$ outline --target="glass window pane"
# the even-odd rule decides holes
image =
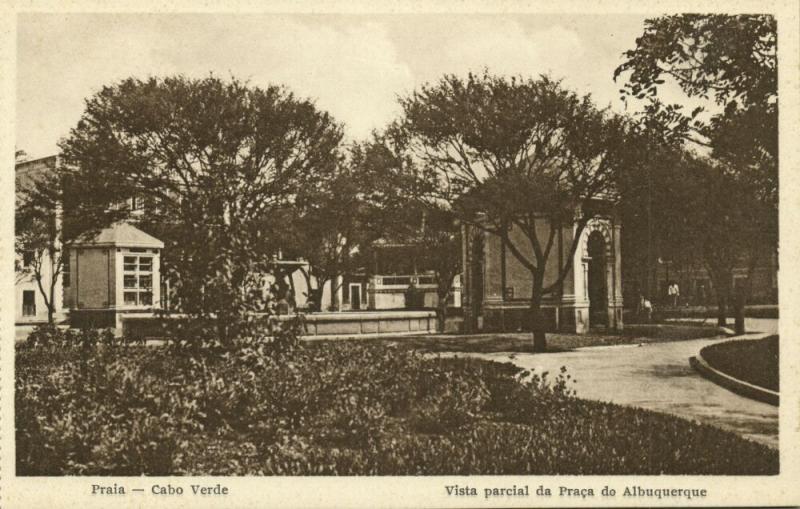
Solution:
[[[152,293],[148,292],[143,292],[139,294],[140,300],[140,305],[152,305]]]
[[[139,288],[144,289],[148,289],[152,288],[152,276],[148,275],[144,276],[140,276],[139,279]]]
[[[129,288],[137,288],[137,279],[135,275],[124,275],[124,288],[128,289]]]
[[[139,260],[139,270],[144,272],[148,272],[152,271],[152,258],[150,257],[140,257]]]
[[[124,270],[127,271],[136,271],[137,261],[137,257],[133,256],[125,256],[124,259]]]
[[[137,292],[124,292],[124,304],[127,305],[136,305],[137,303]]]

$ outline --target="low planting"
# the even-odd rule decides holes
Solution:
[[[586,334],[547,333],[547,351],[556,352],[585,347],[653,343],[706,338],[719,336],[720,332],[716,327],[690,324],[670,325],[637,325],[627,326],[620,332],[600,332],[592,331]],[[397,338],[376,339],[375,341],[386,345],[399,344],[430,352],[448,352],[483,353],[506,352],[533,352],[533,347],[531,333],[502,333],[459,335],[428,335]]]
[[[777,474],[778,452],[721,430],[658,413],[576,398],[565,370],[554,377],[522,371],[512,365],[472,359],[427,357],[412,349],[365,342],[304,343],[258,338],[238,341],[232,349],[213,343],[184,342],[147,347],[90,331],[74,334],[38,332],[33,339],[16,347],[16,461],[18,475],[420,475],[519,474]]]
[[[700,353],[703,359],[713,368],[737,379],[774,391],[779,391],[779,338],[776,334],[760,340],[734,340],[716,344],[703,348]]]

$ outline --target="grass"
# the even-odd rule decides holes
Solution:
[[[737,379],[774,391],[779,391],[779,335],[773,335],[760,340],[736,340],[715,344],[701,349],[701,356],[714,368]]]
[[[584,347],[653,343],[715,337],[720,335],[716,327],[695,325],[634,325],[625,327],[621,333],[602,333],[592,332],[585,334],[547,333],[547,352],[561,352]],[[380,344],[405,346],[427,352],[493,353],[500,352],[533,352],[531,333],[492,333],[468,335],[432,335],[374,339]]]

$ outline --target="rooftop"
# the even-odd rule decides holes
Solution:
[[[125,247],[150,248],[162,249],[165,246],[163,242],[152,236],[127,223],[121,222],[104,229],[92,238],[78,241],[74,245],[87,246],[102,246]]]

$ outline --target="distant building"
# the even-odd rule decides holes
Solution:
[[[119,315],[138,312],[150,313],[161,306],[160,252],[164,243],[127,223],[119,223],[104,229],[94,236],[75,242],[63,251],[61,273],[54,285],[55,319],[62,322],[69,314],[71,324],[76,326],[119,327]],[[46,322],[48,314],[44,299],[30,267],[33,254],[24,253],[16,259],[17,269],[15,288],[15,323],[22,324]],[[58,155],[16,163],[16,193],[18,201],[22,191],[29,188],[35,180],[54,178],[58,162]],[[43,286],[48,290],[56,272],[54,262],[44,253],[41,273]],[[60,221],[60,213],[56,210],[56,221]]]
[[[65,302],[70,310],[70,322],[73,326],[120,327],[119,320],[122,315],[140,312],[150,313],[161,306],[160,253],[164,246],[163,242],[127,223],[119,223],[103,230],[91,238],[73,243],[70,247],[68,261],[65,272],[68,276],[64,283]]]
[[[15,255],[15,323],[24,324],[46,322],[48,317],[48,309],[41,291],[34,275],[32,267],[36,253],[30,252]],[[17,203],[20,199],[23,191],[30,188],[36,180],[52,178],[57,164],[57,156],[50,156],[22,162],[15,164],[15,192]],[[55,269],[47,253],[42,253],[41,283],[48,293]],[[54,297],[55,319],[63,319],[65,310],[62,287],[62,278],[58,278],[55,286]]]

